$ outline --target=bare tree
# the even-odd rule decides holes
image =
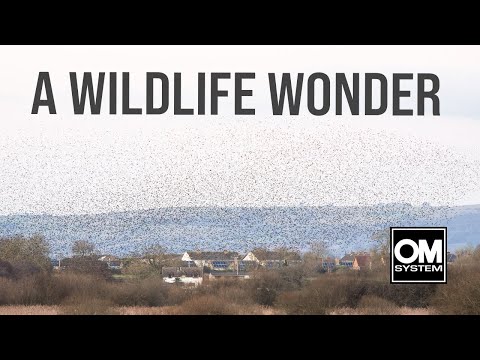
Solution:
[[[161,245],[157,244],[149,246],[145,247],[141,253],[142,258],[147,261],[151,268],[156,271],[161,271],[164,266],[180,266],[182,261],[169,254],[167,254],[165,250]]]
[[[95,245],[94,244],[84,240],[77,240],[79,241],[75,241],[72,247],[72,251],[74,255],[80,257],[84,257],[93,255],[95,249]]]
[[[319,241],[312,242],[309,247],[309,253],[318,259],[322,258],[326,258],[330,256],[330,252],[328,244],[325,241],[321,240],[317,240]]]
[[[22,264],[31,266],[42,269],[50,269],[50,263],[48,255],[49,253],[49,248],[45,238],[39,235],[35,235],[31,237],[18,236],[6,238],[0,238],[0,259],[8,262],[12,264]]]
[[[330,250],[328,244],[322,240],[317,241],[313,242],[309,245],[309,251],[303,255],[304,264],[306,271],[314,273],[320,272],[324,270],[323,266],[323,262],[327,258],[331,256]]]
[[[385,256],[388,257],[390,250],[390,230],[391,229],[387,228],[374,232],[371,238],[375,243],[375,249],[381,256]]]
[[[390,229],[388,228],[387,228],[373,232],[371,239],[374,241],[374,247],[371,252],[371,259],[373,268],[389,268],[390,260]]]

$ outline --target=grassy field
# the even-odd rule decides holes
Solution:
[[[59,315],[59,306],[46,306],[42,305],[28,306],[23,306],[14,305],[10,306],[0,306],[0,315]]]
[[[123,307],[111,308],[106,314],[131,315],[180,315],[184,314],[181,307],[177,306],[164,306],[160,307]],[[58,306],[0,306],[0,315],[57,315],[68,314],[68,310]],[[409,307],[397,307],[388,312],[384,312],[384,314],[393,315],[428,315],[436,313],[433,309],[407,308]],[[361,315],[380,314],[377,308],[364,308],[360,309],[344,308],[340,308],[331,312],[330,315]],[[271,308],[265,307],[257,306],[253,308],[245,309],[245,312],[238,314],[249,315],[285,315],[285,312]],[[99,314],[103,314],[101,311]]]
[[[102,315],[114,314],[117,315],[180,315],[184,314],[181,307],[177,306],[163,306],[161,307],[118,307],[110,308],[106,311],[101,309],[95,314]],[[71,309],[67,307],[53,306],[46,306],[38,305],[36,306],[0,306],[0,315],[58,315],[71,314]],[[254,308],[245,309],[245,312],[239,314],[250,315],[266,315],[283,314],[273,309],[258,306]]]

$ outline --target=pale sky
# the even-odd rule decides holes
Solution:
[[[25,213],[92,213],[176,206],[239,206],[358,205],[392,202],[447,204],[480,204],[480,151],[478,139],[480,132],[480,68],[480,46],[470,46],[201,46],[2,46],[0,61],[0,214]],[[388,77],[394,72],[428,72],[438,74],[440,81],[441,117],[407,117],[313,116],[304,111],[302,116],[272,116],[267,77],[268,72],[303,72],[307,76],[314,72],[325,72],[333,77],[336,72],[382,72]],[[132,106],[145,107],[145,73],[150,71],[165,72],[173,83],[173,72],[182,72],[182,98],[184,106],[195,107],[197,72],[256,72],[256,79],[245,81],[255,94],[244,106],[256,108],[256,116],[233,116],[233,80],[222,80],[221,85],[230,91],[230,97],[219,101],[219,116],[174,116],[171,110],[160,116],[108,115],[108,91],[104,95],[104,115],[73,115],[69,76],[69,72],[130,72]],[[44,108],[38,116],[30,114],[39,71],[50,71],[58,115],[48,115]]]

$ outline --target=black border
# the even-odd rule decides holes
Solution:
[[[199,341],[206,345],[202,349],[218,350],[217,344],[232,345],[232,354],[241,353],[245,343],[264,351],[271,357],[272,352],[276,351],[282,354],[287,347],[292,348],[295,352],[309,349],[319,341],[336,343],[340,340],[349,344],[351,348],[358,347],[362,349],[373,343],[389,343],[393,333],[410,333],[421,329],[421,340],[430,357],[438,338],[438,331],[429,331],[445,326],[455,330],[448,333],[449,341],[458,336],[463,346],[468,344],[467,338],[475,338],[476,333],[469,330],[471,325],[478,324],[479,316],[457,315],[326,315],[257,315],[253,316],[231,315],[151,315],[121,316],[115,315],[99,316],[37,315],[23,316],[1,316],[2,325],[0,331],[2,338],[2,345],[12,345],[18,352],[18,340],[24,343],[27,338],[38,356],[38,350],[50,346],[49,352],[54,354],[55,344],[60,342],[71,345],[80,352],[85,351],[91,356],[92,346],[78,346],[84,342],[87,328],[89,339],[98,339],[108,346],[108,352],[123,351],[125,347],[135,345],[135,352],[149,351],[158,344],[158,339],[168,339],[167,347],[177,343],[184,347],[186,341]],[[194,328],[202,329],[188,337],[188,331]],[[41,331],[24,331],[33,328],[41,325]],[[331,350],[338,355],[340,350],[330,345]],[[128,340],[119,346],[114,345],[123,339]],[[183,347],[173,347],[178,350]]]
[[[0,24],[0,29],[3,35],[0,44],[9,45],[94,45],[121,45],[134,44],[149,45],[202,44],[206,45],[235,44],[251,45],[255,44],[350,45],[427,45],[457,44],[469,45],[480,44],[478,33],[478,14],[472,7],[449,3],[393,3],[389,6],[368,2],[337,3],[333,2],[316,4],[299,2],[284,4],[273,3],[263,7],[256,3],[243,2],[226,7],[224,3],[206,2],[196,3],[176,2],[117,4],[87,3],[72,8],[69,4],[9,2],[4,11],[5,15]]]
[[[3,36],[0,41],[2,45],[238,45],[422,45],[480,45],[477,12],[470,6],[447,3],[440,17],[441,3],[425,4],[391,3],[392,7],[375,4],[378,10],[372,11],[371,5],[363,2],[355,4],[321,4],[321,9],[301,3],[268,5],[263,9],[257,4],[242,3],[226,10],[225,5],[211,4],[225,11],[216,10],[207,15],[209,4],[199,4],[203,12],[198,11],[197,4],[178,3],[183,12],[166,3],[144,6],[140,3],[108,6],[107,10],[85,3],[80,6],[19,2],[6,5],[4,17],[0,25]],[[174,343],[183,337],[185,329],[200,328],[200,332],[193,335],[193,341],[206,339],[213,350],[220,339],[240,350],[245,342],[269,356],[277,350],[293,346],[298,353],[304,348],[310,348],[320,339],[336,343],[339,339],[346,340],[351,347],[358,346],[362,349],[373,342],[391,344],[391,333],[410,333],[416,329],[434,329],[445,326],[455,330],[448,333],[449,341],[458,336],[463,349],[476,334],[467,329],[477,324],[478,317],[465,315],[443,316],[434,315],[422,316],[349,315],[323,316],[308,315],[296,316],[203,316],[1,316],[2,345],[18,344],[18,340],[28,339],[31,348],[35,350],[62,341],[73,346],[78,353],[86,352],[91,357],[91,347],[79,346],[79,339],[85,339],[85,328],[89,329],[88,337],[104,339],[111,331],[115,337],[108,349],[109,353],[135,345],[135,354],[140,355],[157,343],[159,336]],[[438,332],[422,331],[422,342],[426,344],[438,342]],[[184,21],[189,25],[184,33],[176,31]],[[120,346],[110,346],[122,338],[129,338]],[[231,331],[211,331],[220,325]],[[436,346],[426,346],[429,357]],[[245,328],[241,335],[232,329]],[[180,332],[172,335],[172,328],[178,328]],[[189,7],[191,16],[184,17]],[[26,331],[37,328],[42,331]],[[113,331],[106,326],[120,331]]]
[[[440,229],[445,231],[445,242],[444,247],[448,250],[448,241],[447,243],[448,236],[448,232],[447,227],[435,227],[413,226],[408,227],[390,226],[390,237],[389,241],[390,249],[390,265],[389,269],[390,275],[390,284],[394,285],[399,284],[447,284],[448,279],[447,262],[448,264],[446,253],[444,257],[445,273],[445,281],[440,282],[436,281],[424,282],[413,282],[405,281],[397,282],[392,282],[393,276],[392,268],[393,260],[392,242],[393,238],[393,229],[406,229],[404,230],[413,229],[436,230],[440,230]]]

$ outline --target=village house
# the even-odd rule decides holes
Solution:
[[[369,255],[361,254],[363,255],[356,255],[354,256],[354,260],[352,265],[352,269],[357,270],[371,270],[372,266],[371,256]]]
[[[114,256],[110,255],[103,255],[98,258],[99,262],[100,261],[107,263],[108,268],[112,270],[119,270],[123,268],[123,263],[121,260]]]
[[[55,259],[50,259],[51,267],[52,265],[53,270],[57,271],[61,270],[61,260]]]
[[[355,258],[354,254],[347,254],[340,259],[339,264],[340,266],[344,266],[349,268],[353,267],[354,258]]]
[[[263,249],[257,249],[249,252],[242,260],[244,263],[252,262],[266,268],[276,268],[284,266],[289,266],[299,264],[302,262],[300,255],[298,253],[290,251],[271,251]]]
[[[336,267],[339,263],[339,260],[334,258],[326,257],[328,258],[324,258],[320,259],[321,263],[321,267],[325,270],[330,271]]]
[[[162,270],[162,277],[164,282],[172,284],[179,283],[197,286],[203,283],[203,267],[163,267]]]
[[[236,252],[227,251],[219,252],[188,251],[184,253],[181,259],[184,262],[189,266],[205,267],[212,270],[223,271],[230,269],[232,270],[236,268],[236,263],[239,258],[239,254]]]
[[[361,252],[359,253],[351,253],[346,255],[339,260],[339,265],[356,270],[371,269],[372,263],[371,257],[369,253],[365,252]]]

